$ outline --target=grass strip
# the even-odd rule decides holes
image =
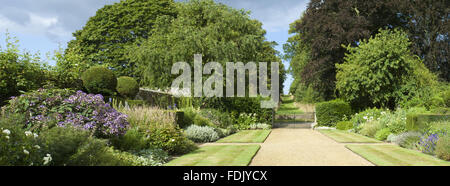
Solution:
[[[340,130],[329,130],[323,129],[325,130],[317,130],[321,133],[329,137],[338,142],[343,143],[380,143],[380,141],[361,135],[354,133],[349,132]]]
[[[215,146],[205,146],[201,147],[193,152],[187,154],[177,158],[164,165],[167,166],[247,166],[250,162],[260,147],[259,145],[219,145]]]
[[[235,134],[228,136],[217,141],[219,143],[263,143],[268,136],[270,134],[271,130],[244,130]]]
[[[450,166],[450,162],[438,159],[438,158],[413,150],[402,148],[397,145],[387,145],[346,145],[346,149],[347,148],[364,158],[376,165],[381,166]]]

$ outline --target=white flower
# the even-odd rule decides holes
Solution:
[[[23,151],[26,155],[29,155],[29,150],[28,152],[25,148]]]
[[[46,157],[43,158],[44,163],[43,164],[45,165],[52,161],[52,158],[50,154],[46,154]]]
[[[7,129],[6,129],[2,131],[4,134],[9,135],[11,132]]]
[[[367,120],[369,118],[366,116],[364,116],[363,119]]]
[[[176,141],[174,140],[176,139],[171,139],[172,142]]]
[[[40,146],[38,145],[33,146],[38,149],[40,149]]]
[[[25,135],[28,136],[32,135],[32,132],[31,131],[27,131],[26,130]]]
[[[33,133],[35,139],[36,138],[39,136],[35,133]]]
[[[9,136],[5,136],[5,137],[8,141],[10,137]]]

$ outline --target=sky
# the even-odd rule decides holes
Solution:
[[[72,33],[82,28],[89,18],[95,14],[97,10],[105,5],[120,1],[118,0],[13,0],[5,0],[0,7],[0,47],[5,48],[5,33],[7,32],[19,40],[19,48],[33,53],[39,52],[44,61],[49,61],[49,65],[55,63],[46,58],[46,54],[54,51],[61,47],[65,48],[68,41],[73,39]],[[305,10],[308,2],[307,0],[214,0],[237,9],[243,9],[251,11],[250,17],[258,20],[263,23],[263,27],[267,32],[266,37],[268,41],[274,41],[279,44],[275,49],[283,53],[282,47],[290,35],[288,34],[289,24],[293,22],[300,17],[301,13]],[[289,75],[285,82],[284,93],[287,93],[292,82],[293,78]],[[283,60],[286,68],[288,67],[289,63]]]

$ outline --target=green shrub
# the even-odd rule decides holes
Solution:
[[[396,135],[391,135],[387,137],[391,139],[387,140],[390,141],[400,146],[405,148],[414,149],[416,148],[416,144],[421,140],[422,134],[418,132],[406,132]]]
[[[108,153],[111,158],[111,162],[110,160],[109,165],[122,166],[160,166],[164,163],[166,163],[168,159],[168,155],[165,151],[158,149],[147,149],[134,153],[119,151],[112,148],[108,148],[107,155]]]
[[[158,108],[146,107],[133,107],[135,108],[124,109],[120,109],[120,111],[128,115],[127,121],[129,122],[132,129],[139,132],[132,131],[129,135],[130,139],[124,138],[119,138],[119,139],[129,140],[131,143],[117,141],[113,143],[120,149],[134,150],[133,147],[125,148],[135,141],[140,141],[140,136],[143,136],[145,143],[144,148],[156,148],[164,150],[171,154],[181,154],[189,152],[195,149],[195,144],[186,137],[182,130],[176,124],[176,112],[170,112]],[[135,150],[143,150],[141,149],[134,149]]]
[[[359,133],[365,136],[371,137],[375,137],[376,132],[382,129],[384,127],[377,121],[369,121],[365,123],[362,126],[361,131],[360,129]]]
[[[154,166],[157,165],[161,165],[165,163],[170,159],[168,153],[165,151],[161,149],[146,149],[133,153],[134,154],[138,156],[143,157],[152,161],[152,165]]]
[[[200,115],[196,115],[193,120],[193,121],[192,125],[193,124],[200,126],[212,126],[214,125],[209,119],[204,117]]]
[[[375,137],[378,140],[383,141],[387,139],[387,138],[391,133],[391,132],[388,128],[384,128],[376,132]]]
[[[200,115],[210,120],[214,125],[215,126],[221,128],[226,128],[233,125],[233,119],[229,113],[227,112],[222,112],[218,110],[214,109],[203,109],[201,110],[200,111]]]
[[[240,113],[237,118],[235,123],[234,126],[236,129],[243,130],[249,129],[251,125],[256,123],[257,121],[258,123],[257,115],[255,114]]]
[[[182,154],[187,153],[197,148],[193,142],[187,138],[183,131],[177,127],[155,127],[146,132],[147,137],[149,141],[150,147],[162,149],[166,151],[171,154]]]
[[[194,99],[194,106],[203,109],[207,108],[214,109],[218,110],[222,112],[227,112],[234,116],[233,119],[237,119],[240,113],[256,114],[258,115],[256,122],[260,122],[262,123],[271,120],[272,114],[272,109],[261,108],[261,101],[266,100],[268,98],[258,97],[236,97],[234,98],[200,98]]]
[[[348,130],[353,128],[353,123],[350,121],[341,121],[337,123],[336,128],[340,130]]]
[[[28,52],[21,52],[19,51],[17,42],[10,42],[16,40],[15,38],[11,38],[7,33],[6,36],[6,40],[5,47],[0,47],[0,106],[5,105],[8,99],[13,96],[18,96],[21,91],[26,91],[35,90],[41,87],[48,82],[51,77],[51,72],[47,66],[40,62],[39,55],[34,55]]]
[[[101,66],[94,66],[85,71],[82,75],[83,84],[86,89],[87,89],[89,93],[97,94],[101,94],[105,96],[109,96],[114,95],[114,93],[116,89],[117,83],[117,79],[112,71],[105,67]]]
[[[406,128],[409,130],[413,130],[415,131],[424,129],[427,125],[426,124],[430,122],[439,121],[450,121],[450,115],[438,114],[408,114],[406,118]]]
[[[217,140],[221,137],[219,135],[213,127],[205,126],[190,125],[185,131],[186,134],[189,139],[195,142],[212,142]]]
[[[51,165],[59,165],[59,166],[67,164],[69,161],[70,157],[76,153],[80,147],[92,140],[89,136],[89,132],[76,129],[72,127],[65,127],[67,128],[59,127],[53,127],[47,131],[41,132],[40,135],[40,142],[43,149],[52,156],[52,160]]]
[[[380,29],[378,34],[374,37],[361,41],[357,47],[353,47],[349,45],[345,48],[349,51],[344,58],[344,63],[336,65],[337,72],[336,77],[336,88],[344,99],[350,102],[353,107],[357,109],[372,107],[385,107],[393,109],[412,98],[418,98],[420,104],[420,98],[427,99],[432,97],[430,88],[437,84],[436,76],[428,70],[420,59],[412,54],[409,48],[410,44],[407,33],[397,29],[391,30],[384,30]]]
[[[441,159],[448,161],[450,161],[450,136],[448,133],[446,136],[440,137],[436,145],[436,149],[435,151],[437,156]]]
[[[180,126],[181,128],[185,128],[194,123],[194,119],[197,114],[197,112],[194,108],[190,107],[187,107],[182,109],[183,113],[183,119]]]
[[[108,153],[107,142],[106,140],[102,140],[90,137],[86,140],[87,142],[82,144],[76,151],[72,156],[70,156],[68,161],[63,165],[74,166],[106,166],[117,165],[117,161],[114,161],[114,156],[110,153]]]
[[[232,126],[229,127],[225,129],[221,128],[216,128],[216,132],[218,133],[220,138],[222,138],[228,136],[237,132],[237,129]]]
[[[115,137],[117,138],[112,138],[111,141],[112,145],[116,148],[123,151],[139,151],[145,149],[150,148],[150,146],[146,138],[145,139],[145,134],[139,131],[138,127],[133,127],[128,130],[123,136]]]
[[[343,101],[339,100],[334,100],[332,101],[317,103],[316,108],[317,124],[320,126],[334,126],[345,117],[349,117],[352,113],[351,108],[349,104]]]
[[[352,123],[355,130],[355,132],[359,132],[362,128],[363,124],[370,120],[370,121],[374,120],[378,118],[383,114],[387,114],[385,113],[388,112],[382,109],[372,108],[371,109],[367,109],[361,112],[355,114],[350,120]]]
[[[8,117],[2,116],[0,119],[0,166],[15,166],[46,165],[43,160],[46,153],[40,148],[39,143],[37,138],[37,134],[31,132],[26,130],[22,127],[26,120],[20,115],[11,115]]]
[[[118,93],[122,96],[126,98],[131,99],[135,98],[139,91],[139,85],[137,81],[133,78],[132,77],[122,76],[117,79],[117,85],[116,89]]]
[[[441,96],[442,96],[444,102],[446,107],[450,107],[450,90],[446,90],[448,91],[444,91]]]

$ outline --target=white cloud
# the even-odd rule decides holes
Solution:
[[[267,0],[216,0],[216,1],[230,6],[234,8],[250,10],[252,18],[257,19],[263,23],[263,28],[270,32],[274,32],[287,31],[289,28],[289,24],[300,18],[301,13],[305,10],[308,2],[308,0],[285,0],[281,1]]]
[[[53,42],[60,43],[64,43],[72,39],[72,33],[81,28],[91,16],[95,15],[96,10],[107,4],[111,4],[119,0],[66,0],[62,1],[48,0],[15,0],[2,2],[2,6],[0,6],[0,32],[7,30],[13,34],[25,34],[37,37],[46,37]]]

